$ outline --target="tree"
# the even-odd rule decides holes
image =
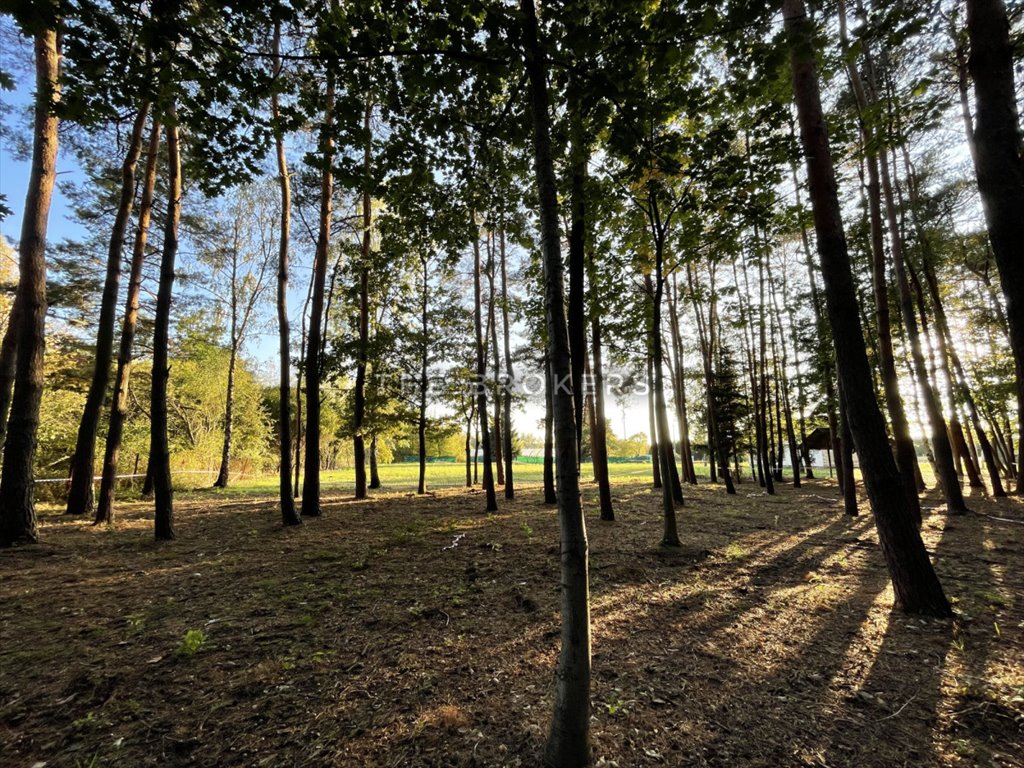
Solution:
[[[169,373],[168,347],[171,305],[178,245],[178,231],[181,215],[182,180],[179,132],[175,107],[173,101],[167,107],[165,134],[168,157],[167,201],[156,311],[154,322],[152,382],[150,400],[151,422],[149,467],[148,472],[153,477],[155,509],[155,536],[158,541],[175,539],[173,524],[173,492],[168,441],[167,388]]]
[[[158,120],[154,118],[150,130],[143,184],[129,272],[128,288],[113,390],[113,396],[106,438],[99,497],[94,523],[113,522],[113,503],[123,431],[128,409],[128,390],[134,343],[138,319],[142,274],[153,206],[153,200],[157,177],[157,166],[161,127]]]
[[[825,282],[826,305],[834,334],[833,338],[843,397],[882,547],[899,606],[905,611],[945,617],[952,613],[912,518],[896,464],[889,450],[884,422],[875,397],[865,348],[840,209],[830,147],[822,110],[811,27],[803,0],[783,0],[783,17],[790,50],[793,84],[801,137],[805,157],[818,251]]]
[[[271,115],[274,125],[275,151],[280,192],[280,226],[278,238],[278,253],[276,299],[279,345],[279,494],[283,525],[291,526],[300,524],[301,519],[296,513],[291,486],[291,441],[290,384],[290,333],[287,303],[291,233],[291,189],[285,145],[285,132],[283,127],[279,93],[282,68],[280,53],[281,39],[281,20],[277,19],[274,24],[273,41],[273,71],[274,81],[271,92]]]
[[[149,108],[148,102],[144,102],[137,111],[121,170],[121,193],[108,248],[105,279],[98,323],[95,361],[93,374],[78,432],[78,438],[71,468],[71,483],[68,495],[66,513],[72,515],[90,514],[93,507],[93,479],[96,436],[109,379],[114,340],[116,304],[120,280],[123,244],[135,196],[135,171],[141,153]]]
[[[554,768],[574,768],[589,764],[591,756],[589,733],[590,707],[590,635],[588,545],[579,488],[578,454],[571,372],[569,338],[566,320],[557,195],[551,147],[547,60],[539,39],[537,15],[533,0],[522,0],[520,8],[523,18],[523,52],[528,79],[533,131],[534,164],[542,244],[548,343],[548,380],[552,395],[561,545],[562,625],[554,711],[545,750],[545,764]]]
[[[60,53],[55,5],[47,3],[40,8],[41,17],[22,24],[33,33],[36,82],[32,160],[19,246],[19,277],[12,322],[16,328],[17,349],[13,394],[3,450],[3,464],[0,476],[0,547],[35,542],[37,538],[34,496],[34,467],[43,383],[46,301],[45,268],[45,243],[50,204],[55,181],[59,122],[57,107],[60,101]]]
[[[225,396],[225,410],[221,459],[214,487],[226,488],[229,482],[232,438],[235,373],[239,355],[245,344],[253,322],[257,320],[258,305],[268,287],[272,260],[280,257],[273,228],[273,204],[264,190],[253,185],[235,191],[219,219],[213,222],[212,231],[208,233],[200,257],[212,270],[211,290],[217,301],[224,305],[228,316],[228,338],[229,364]]]
[[[334,185],[333,168],[335,153],[334,126],[335,92],[335,76],[333,68],[328,67],[325,76],[325,91],[323,99],[323,120],[320,127],[319,148],[321,168],[319,220],[313,270],[309,322],[304,365],[306,387],[305,472],[303,477],[301,515],[315,517],[320,515],[320,411],[321,407],[320,384],[322,366],[320,359],[323,342],[323,319],[328,257],[331,235],[332,202]],[[336,0],[331,0],[331,11],[337,8]]]
[[[1015,367],[1018,420],[1018,446],[1024,445],[1024,376],[1024,261],[1018,252],[1024,239],[1024,164],[1020,152],[1021,141],[1014,78],[1014,49],[1009,37],[1009,24],[1003,0],[967,0],[967,24],[971,46],[968,66],[974,85],[976,109],[973,143],[976,176],[1003,292]],[[1024,450],[1020,450],[1016,492],[1024,494]]]

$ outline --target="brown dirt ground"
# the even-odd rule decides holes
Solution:
[[[283,531],[271,501],[216,499],[178,504],[177,541],[154,545],[146,506],[125,505],[112,532],[52,514],[42,518],[42,545],[0,553],[0,766],[537,766],[549,715],[558,638],[558,557],[556,516],[532,486],[496,515],[484,515],[481,494],[448,489],[426,498],[383,494],[368,502],[325,498],[323,518]],[[970,499],[976,511],[1019,521],[1003,522],[984,516],[946,518],[930,495],[923,532],[942,580],[960,615],[951,623],[892,613],[892,597],[869,516],[843,518],[833,485],[820,481],[769,499],[748,483],[733,500],[716,487],[687,488],[688,506],[679,512],[682,551],[661,551],[657,496],[643,483],[616,486],[618,523],[590,522],[594,646],[593,739],[597,766],[1024,766],[1024,508],[1019,500]],[[191,655],[177,652],[187,630],[202,630],[206,641]],[[595,488],[585,487],[591,513]]]

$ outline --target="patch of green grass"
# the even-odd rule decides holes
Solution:
[[[175,653],[180,656],[190,656],[194,655],[205,645],[207,638],[206,633],[199,629],[188,629],[184,635]]]
[[[731,543],[725,548],[724,555],[728,560],[736,562],[743,560],[750,556],[750,551],[736,543]]]
[[[990,607],[999,608],[1009,608],[1012,604],[1012,600],[1003,594],[991,591],[987,591],[980,594],[982,598]]]

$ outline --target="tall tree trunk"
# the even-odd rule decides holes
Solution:
[[[579,390],[572,390],[572,354],[565,312],[563,274],[558,216],[558,203],[550,136],[550,111],[546,60],[538,38],[538,25],[534,0],[520,0],[524,20],[523,41],[526,69],[529,78],[535,167],[544,270],[546,319],[548,334],[549,380],[570,385],[553,388],[554,433],[557,456],[557,489],[560,525],[561,591],[561,648],[556,677],[554,709],[544,753],[544,764],[550,768],[582,768],[590,763],[590,688],[591,672],[590,611],[587,536],[579,488],[578,446],[574,399]]]
[[[465,465],[466,477],[465,484],[467,488],[472,488],[474,483],[472,469],[472,446],[471,442],[472,434],[472,426],[475,414],[475,399],[470,404],[469,414],[467,419],[465,437]]]
[[[715,344],[714,325],[713,319],[705,326],[701,307],[696,295],[692,267],[688,265],[688,283],[698,331],[698,338],[700,345],[705,385],[708,395],[707,423],[708,429],[708,460],[712,482],[716,481],[715,467],[717,459],[727,494],[734,495],[736,491],[728,464],[728,447],[720,432],[715,391],[714,356],[713,348]],[[739,471],[736,478],[739,480]]]
[[[371,437],[369,453],[369,462],[370,474],[369,489],[379,489],[381,486],[381,480],[379,474],[377,446],[377,436],[375,432]]]
[[[304,433],[302,405],[303,400],[302,396],[303,392],[302,383],[306,365],[307,340],[308,336],[306,326],[317,276],[315,268],[311,273],[301,317],[300,348],[300,356],[297,367],[296,376],[296,434],[294,452],[294,479],[293,494],[294,498],[299,498],[300,492],[300,479],[304,441]]]
[[[890,234],[891,254],[899,292],[902,316],[911,352],[911,358],[919,380],[921,395],[930,426],[932,448],[935,454],[937,474],[947,506],[949,514],[962,514],[967,511],[962,492],[955,470],[952,449],[945,419],[927,371],[903,253],[901,231],[897,218],[896,197],[893,190],[893,174],[890,170],[887,153],[883,152],[879,155],[882,186]]]
[[[474,316],[476,347],[477,378],[475,383],[477,390],[477,408],[479,419],[479,435],[483,450],[483,484],[486,497],[486,511],[491,512],[498,510],[492,463],[491,440],[488,422],[486,371],[487,362],[486,355],[487,342],[483,325],[482,312],[481,262],[479,242],[479,231],[474,238],[474,291],[475,295]],[[471,213],[471,219],[476,227],[475,213]]]
[[[661,469],[661,463],[655,413],[655,407],[652,357],[648,354],[647,361],[647,372],[646,377],[650,438],[650,452],[652,464],[653,482],[653,488],[660,489],[663,485]]]
[[[302,516],[320,517],[320,423],[321,401],[320,394],[322,330],[328,257],[331,234],[333,183],[333,169],[335,150],[334,136],[335,76],[332,68],[328,67],[325,77],[324,119],[320,136],[322,162],[318,235],[314,260],[311,294],[311,306],[304,364],[306,387],[305,469],[303,477],[301,509]]]
[[[858,314],[858,306],[840,210],[836,181],[821,103],[811,24],[802,0],[783,0],[784,25],[789,39],[794,88],[815,223],[818,250],[825,282],[825,297],[832,328],[838,371],[843,383],[845,403],[881,545],[893,585],[897,604],[905,611],[947,617],[952,614],[909,509],[898,468],[888,446],[885,423],[872,389],[871,375]]]
[[[967,0],[967,23],[971,49],[969,68],[974,84],[976,111],[976,122],[974,133],[976,174],[993,250],[1006,303],[1006,312],[1015,367],[1018,414],[1024,414],[1024,260],[1020,255],[1020,246],[1024,239],[1024,164],[1020,155],[1021,141],[1014,78],[1014,49],[1009,36],[1009,25],[1003,0]],[[1017,472],[1017,494],[1024,493],[1024,460]],[[1024,445],[1024,415],[1018,418],[1018,444]]]
[[[365,178],[362,199],[362,236],[359,293],[359,312],[358,321],[359,343],[353,402],[354,413],[353,438],[355,472],[355,498],[360,499],[367,497],[364,430],[365,408],[365,392],[369,350],[369,263],[371,251],[372,198],[369,185],[372,166],[372,144],[371,123],[373,103],[368,97],[364,114],[364,130],[366,134],[363,169]]]
[[[594,307],[591,323],[591,346],[593,357],[594,395],[594,406],[595,416],[592,428],[593,445],[592,458],[599,490],[600,512],[600,519],[606,521],[615,521],[611,492],[607,442],[607,422],[605,408],[604,377],[603,368],[602,333],[599,314]]]
[[[935,317],[940,354],[951,362],[954,371],[950,376],[951,385],[957,390],[965,406],[972,425],[977,435],[988,472],[993,496],[1002,497],[1006,495],[1000,478],[998,463],[994,452],[983,425],[952,336],[945,313],[937,279],[929,262],[924,259],[923,270],[931,298]]]
[[[796,323],[790,321],[790,342],[793,353],[797,394],[798,417],[800,441],[800,458],[806,479],[815,479],[810,459],[810,451],[807,445],[807,437],[805,411],[807,402],[804,387],[804,376]],[[783,305],[787,312],[791,311],[787,266],[782,278],[782,297]]]
[[[668,304],[674,365],[673,372],[674,394],[678,425],[680,432],[680,457],[682,465],[682,479],[693,485],[697,484],[689,435],[689,428],[685,386],[685,373],[683,361],[683,349],[678,316],[678,287],[673,277],[673,283],[668,299]]]
[[[0,547],[37,541],[36,517],[34,503],[34,461],[36,452],[40,405],[43,387],[46,301],[45,266],[45,242],[50,204],[55,181],[58,138],[58,121],[56,107],[60,99],[59,81],[60,59],[58,33],[54,28],[37,32],[34,42],[36,81],[32,160],[19,244],[19,277],[15,300],[17,325],[17,355],[11,408],[3,450],[4,458],[0,480]]]
[[[505,378],[503,386],[504,401],[503,408],[504,424],[503,433],[504,443],[503,450],[505,466],[505,499],[515,499],[513,471],[512,420],[511,416],[512,400],[512,390],[514,383],[514,376],[511,349],[508,294],[507,283],[506,236],[503,221],[499,236],[500,240],[501,298],[504,360],[505,364]]]
[[[854,443],[847,408],[843,396],[842,379],[839,383],[839,395],[840,403],[839,412],[840,432],[841,436],[840,449],[837,455],[837,466],[840,478],[840,486],[843,495],[845,515],[852,516],[858,516],[858,504],[853,461],[853,455]]]
[[[774,324],[778,332],[778,340],[781,351],[781,359],[779,363],[777,377],[785,422],[785,426],[793,473],[793,484],[795,488],[801,487],[801,457],[797,446],[792,409],[789,393],[790,389],[790,383],[788,377],[789,352],[781,314],[774,283],[769,284],[773,313]],[[785,275],[783,275],[783,286],[785,286]]]
[[[168,439],[167,408],[167,387],[170,369],[168,355],[170,315],[178,242],[178,230],[181,213],[182,184],[178,126],[175,108],[172,102],[167,114],[166,140],[168,155],[168,188],[164,238],[154,324],[153,359],[151,399],[150,471],[153,481],[155,512],[155,539],[170,540],[176,536],[173,527],[173,496]]]
[[[568,170],[569,180],[570,225],[568,237],[569,289],[567,318],[570,349],[572,354],[571,365],[572,387],[577,396],[574,403],[578,450],[582,453],[583,445],[583,379],[586,356],[586,322],[584,281],[587,224],[586,219],[586,175],[589,150],[587,143],[579,87],[574,75],[568,93],[569,104],[568,108],[570,125],[569,166]]]
[[[105,277],[100,306],[93,373],[78,431],[75,451],[71,463],[71,476],[66,511],[70,515],[84,515],[93,512],[93,483],[96,437],[109,381],[114,341],[117,302],[121,272],[121,262],[124,240],[131,214],[135,192],[135,171],[141,153],[149,108],[148,102],[143,102],[136,115],[121,169],[121,193],[108,246]]]
[[[853,57],[849,53],[845,2],[840,1],[838,8],[839,26],[842,45],[847,57],[847,72],[853,87],[858,109],[868,178],[867,188],[871,237],[872,277],[875,308],[878,359],[887,409],[889,413],[895,447],[896,461],[901,473],[911,512],[919,526],[921,517],[917,478],[918,470],[916,452],[910,433],[909,424],[900,393],[893,348],[884,239],[881,186],[879,179],[879,160],[875,133],[867,113],[872,104]],[[894,229],[890,236],[898,237]]]
[[[220,467],[213,487],[226,488],[229,482],[231,453],[233,438],[233,421],[235,377],[237,362],[237,343],[233,340],[229,355],[228,374],[225,399],[224,436],[222,447]]]
[[[425,256],[421,256],[421,318],[421,350],[419,391],[418,436],[418,455],[419,465],[417,493],[422,495],[426,493],[426,429],[429,343],[428,339],[429,325],[428,307],[429,303],[428,260]]]
[[[553,402],[552,379],[549,366],[547,352],[545,352],[544,362],[545,388],[545,410],[544,427],[545,425],[543,469],[544,504],[558,504],[555,483],[554,454]]]
[[[765,368],[765,334],[763,314],[759,309],[757,342],[751,339],[748,357],[750,366],[753,408],[757,448],[759,481],[769,495],[775,494],[771,457],[770,437],[768,432],[769,406],[767,395],[767,374]],[[748,298],[751,294],[746,260],[742,262],[745,289]],[[752,319],[752,311],[745,314]],[[760,301],[763,305],[763,289]],[[763,288],[763,273],[760,281]],[[759,271],[763,269],[759,264]]]
[[[11,307],[8,317],[8,322],[0,348],[0,453],[6,438],[6,432],[16,371],[17,355],[17,340],[21,322],[17,310],[17,303],[16,298]]]
[[[505,485],[504,464],[503,421],[501,404],[503,396],[500,372],[500,355],[498,343],[496,312],[496,271],[495,244],[493,238],[494,232],[488,234],[488,262],[487,266],[488,286],[488,342],[491,352],[494,377],[494,429],[493,434],[496,481],[498,485]]]
[[[662,312],[664,281],[663,268],[663,238],[655,234],[655,270],[652,299],[651,340],[654,393],[655,424],[658,437],[659,459],[663,484],[662,493],[663,528],[662,546],[677,547],[681,545],[678,535],[675,512],[676,494],[673,484],[678,483],[678,475],[673,479],[673,472],[676,468],[668,422],[665,396],[663,342],[661,316]],[[678,498],[682,496],[680,487]]]
[[[278,80],[281,74],[280,46],[281,42],[281,21],[277,20],[274,25],[273,42],[273,69],[275,81],[271,93],[271,115],[274,125],[275,145],[281,206],[280,217],[276,302],[278,326],[279,350],[279,495],[283,525],[290,526],[301,524],[301,519],[296,512],[291,485],[292,462],[291,457],[290,358],[290,328],[287,303],[289,267],[291,208],[291,187],[285,147],[285,136],[281,121]]]
[[[804,254],[810,288],[817,335],[817,347],[816,354],[819,377],[826,396],[826,412],[830,437],[829,464],[829,476],[833,474],[833,455],[839,461],[839,430],[836,412],[836,400],[833,382],[834,363],[831,356],[828,344],[828,328],[817,283],[814,264],[807,227],[803,215],[804,210],[801,199],[801,189],[798,179],[797,166],[794,160],[791,165],[791,174],[794,187],[796,207],[800,220],[801,247]],[[842,474],[838,473],[839,481],[842,484]]]

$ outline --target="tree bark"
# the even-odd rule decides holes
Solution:
[[[918,471],[916,452],[910,433],[909,424],[900,392],[893,348],[884,239],[878,152],[874,129],[867,114],[871,105],[855,61],[849,54],[845,2],[840,2],[838,8],[839,26],[842,45],[847,57],[847,70],[854,92],[857,104],[868,178],[867,189],[871,238],[872,274],[879,364],[886,404],[891,423],[896,457],[912,514],[919,526],[921,517],[917,478]],[[891,231],[891,237],[897,237],[897,231]]]
[[[114,341],[117,302],[121,272],[121,262],[124,240],[134,201],[136,167],[141,153],[149,108],[148,102],[144,102],[137,112],[121,171],[121,192],[108,247],[105,277],[100,306],[93,373],[78,431],[75,451],[71,464],[70,486],[67,500],[66,515],[84,515],[92,512],[94,503],[93,484],[96,438],[110,375]]]
[[[514,383],[514,377],[510,337],[509,304],[507,283],[506,236],[503,222],[499,235],[499,248],[501,279],[501,297],[504,359],[505,365],[505,377],[503,389],[504,397],[503,411],[504,423],[503,434],[504,442],[505,482],[504,486],[505,498],[511,500],[515,498],[513,468],[512,420],[511,416],[512,398],[512,390]]]
[[[309,320],[304,366],[306,386],[305,470],[303,476],[301,510],[303,516],[317,517],[321,515],[320,500],[320,419],[321,403],[320,392],[322,331],[328,258],[331,230],[333,186],[333,167],[335,151],[334,135],[335,77],[333,70],[328,66],[325,78],[324,122],[321,131],[321,149],[322,162],[318,235],[314,259]]]
[[[60,65],[59,36],[56,29],[45,29],[36,34],[34,44],[36,79],[32,159],[19,245],[19,278],[15,300],[17,327],[15,374],[11,407],[3,450],[4,458],[0,480],[0,547],[36,542],[38,537],[34,501],[34,461],[36,452],[40,405],[43,387],[46,301],[45,266],[45,244],[49,210],[55,183],[59,120],[55,109],[60,99]]]
[[[573,393],[577,394],[574,404],[577,435],[577,445],[581,459],[583,446],[583,379],[586,356],[586,321],[584,284],[585,274],[586,231],[586,173],[589,150],[586,141],[579,87],[574,77],[568,92],[568,118],[570,123],[569,164],[568,170],[569,182],[570,223],[568,238],[569,289],[567,317],[570,349],[572,354],[571,367]]]
[[[533,145],[542,246],[550,380],[559,385],[553,388],[554,433],[557,456],[557,485],[561,546],[561,648],[556,676],[555,705],[544,753],[544,764],[550,768],[580,768],[591,763],[590,727],[590,686],[591,674],[590,611],[587,536],[579,488],[578,448],[571,363],[572,355],[565,312],[563,273],[558,215],[558,204],[551,144],[547,64],[539,40],[535,0],[520,0],[524,24],[523,44],[529,85],[533,131]]]
[[[365,440],[363,435],[365,415],[365,392],[369,350],[369,264],[371,249],[372,203],[370,184],[372,165],[372,142],[371,123],[373,103],[368,97],[364,113],[364,129],[366,136],[363,167],[364,175],[364,187],[362,197],[362,221],[363,229],[361,251],[358,328],[359,336],[358,354],[353,403],[354,411],[353,438],[355,473],[355,499],[367,498],[367,484],[365,458]]]
[[[545,417],[544,422],[545,428],[543,470],[544,503],[549,505],[558,503],[555,485],[554,456],[553,403],[552,378],[550,372],[547,353],[545,353],[544,364],[545,388]]]
[[[369,486],[370,489],[378,489],[382,486],[379,474],[377,446],[377,435],[375,433],[371,435],[369,454],[370,479]]]
[[[652,363],[654,383],[654,408],[659,460],[663,484],[662,491],[663,531],[662,546],[679,547],[681,543],[678,536],[675,509],[676,496],[673,479],[675,465],[672,443],[668,426],[667,409],[664,391],[663,350],[661,319],[664,283],[663,266],[663,240],[655,234],[655,270],[652,301],[651,336]],[[677,496],[681,498],[681,487]]]
[[[429,324],[428,306],[429,302],[428,260],[425,256],[421,256],[421,318],[421,353],[420,366],[418,428],[418,455],[419,465],[417,493],[421,495],[426,493],[426,429],[429,346],[428,338]]]
[[[486,354],[487,343],[483,326],[482,310],[481,263],[479,240],[479,232],[474,238],[474,288],[475,298],[474,311],[477,375],[476,382],[477,408],[479,420],[479,434],[483,449],[483,485],[486,497],[486,512],[498,511],[492,463],[491,438],[488,423],[486,372],[487,361]],[[475,227],[475,213],[471,213],[471,218]]]
[[[683,363],[683,350],[678,313],[678,287],[673,277],[673,284],[668,299],[668,304],[674,364],[673,373],[674,395],[678,425],[680,432],[680,457],[683,470],[681,478],[693,485],[697,484],[690,441],[685,382],[685,371]]]
[[[890,170],[887,154],[883,152],[879,155],[882,186],[890,234],[891,255],[897,280],[902,316],[909,343],[913,365],[918,377],[921,393],[930,427],[932,449],[935,454],[937,475],[950,514],[964,514],[967,510],[955,470],[952,449],[945,419],[929,376],[922,349],[918,323],[914,312],[913,301],[903,253],[901,230],[897,218],[896,197],[893,190],[893,175]]]
[[[825,297],[833,334],[838,371],[844,386],[844,399],[883,553],[894,587],[896,602],[904,611],[949,617],[952,613],[909,510],[899,471],[888,446],[884,421],[872,388],[871,375],[861,328],[851,266],[843,228],[835,176],[821,103],[812,31],[803,0],[783,0],[783,16],[790,47],[793,82],[817,236],[817,245],[825,282]]]
[[[488,287],[488,332],[494,376],[494,426],[493,435],[496,481],[498,485],[504,485],[505,479],[502,403],[503,396],[500,372],[500,358],[496,312],[496,270],[495,245],[493,237],[494,233],[490,232],[488,236],[488,261],[487,265]]]
[[[1006,304],[1006,312],[1015,367],[1018,414],[1024,414],[1024,262],[1020,250],[1024,237],[1024,165],[1020,153],[1021,140],[1014,79],[1014,51],[1009,35],[1009,25],[1003,0],[967,0],[967,23],[971,48],[969,68],[974,84],[976,111],[974,134],[976,175],[995,259]],[[1024,493],[1024,460],[1018,468],[1016,494]],[[1024,445],[1024,416],[1018,419],[1018,445]]]
[[[7,325],[0,348],[0,452],[4,444],[16,372],[17,354],[17,339],[20,326],[20,320],[17,311],[17,302],[15,297],[10,310]]]
[[[175,108],[172,102],[167,114],[166,140],[168,156],[168,192],[163,247],[154,324],[153,359],[151,399],[150,471],[153,482],[155,510],[155,537],[158,541],[175,539],[173,524],[173,496],[168,439],[167,408],[167,387],[170,369],[168,355],[170,315],[178,242],[178,229],[180,220],[182,187],[179,135]]]
[[[276,158],[281,202],[276,302],[278,326],[279,356],[279,495],[283,525],[290,526],[301,524],[301,519],[296,512],[291,484],[291,463],[290,352],[290,326],[287,303],[289,272],[291,206],[291,191],[285,144],[285,134],[280,124],[281,118],[277,80],[280,76],[282,67],[280,55],[281,33],[281,23],[279,19],[274,24],[273,43],[273,73],[275,80],[271,93],[271,115],[274,125]]]

